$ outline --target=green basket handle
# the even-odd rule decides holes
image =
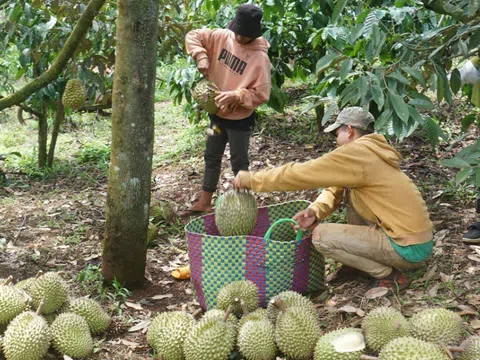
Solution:
[[[288,222],[294,223],[294,224],[299,226],[298,222],[292,219],[288,218],[284,218],[278,220],[271,225],[266,233],[264,237],[267,244],[271,240],[270,237],[273,230],[275,226],[281,223]],[[296,235],[296,242],[298,243],[302,240],[303,236],[303,232],[300,227]]]

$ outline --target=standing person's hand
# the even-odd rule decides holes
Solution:
[[[208,58],[201,58],[197,63],[197,68],[202,75],[206,77],[208,77],[209,65],[210,65],[209,62]]]
[[[223,107],[232,106],[238,104],[239,100],[239,92],[237,91],[218,91],[216,92],[215,103],[216,103],[218,107]]]
[[[249,191],[249,187],[245,184],[245,182],[242,183],[242,177],[246,177],[250,174],[249,173],[248,171],[239,171],[235,178],[233,182],[234,188],[237,190],[244,189],[248,189]]]
[[[300,227],[304,232],[308,229],[315,223],[316,219],[316,215],[313,209],[309,208],[306,209],[301,211],[296,214],[293,218],[293,220],[297,221],[299,224],[299,226],[294,226],[295,231],[297,231]]]

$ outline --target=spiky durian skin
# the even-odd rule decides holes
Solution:
[[[214,318],[201,319],[192,329],[185,339],[184,348],[185,360],[227,360],[234,348],[236,337],[236,332],[233,326],[225,321]]]
[[[74,110],[81,108],[84,104],[87,97],[87,92],[83,84],[80,80],[76,79],[72,79],[67,82],[62,98],[62,102],[65,107],[70,108]]]
[[[386,345],[381,351],[379,355],[379,360],[447,360],[449,359],[445,352],[440,347],[440,346],[411,337],[401,337],[393,340]]]
[[[33,277],[32,277],[20,281],[14,285],[16,288],[21,289],[28,293],[31,286],[34,282],[36,279]]]
[[[447,345],[458,344],[463,336],[463,320],[459,315],[452,311],[441,308],[434,308],[430,309],[426,309],[412,316],[410,320],[410,335],[418,339],[433,343],[443,343]]]
[[[250,235],[255,227],[258,211],[258,207],[254,195],[250,193],[239,192],[235,191],[229,191],[219,197],[216,203],[215,210],[215,222],[220,234],[224,236]]]
[[[239,330],[246,322],[253,321],[257,321],[268,320],[269,322],[268,314],[267,310],[263,308],[259,308],[253,312],[248,314],[249,315],[244,316],[239,320],[238,324]]]
[[[462,348],[464,348],[464,352],[460,354],[458,360],[476,360],[480,359],[480,336],[473,336],[464,341],[461,345]]]
[[[32,297],[32,303],[36,309],[39,305],[40,301],[44,298],[44,305],[42,308],[42,313],[49,314],[54,312],[63,306],[68,297],[68,286],[64,280],[57,274],[53,272],[49,272],[42,275],[34,281],[30,287],[29,292]]]
[[[67,355],[75,359],[83,359],[93,352],[93,340],[87,323],[84,318],[76,314],[70,313],[63,313],[58,315],[51,325],[52,343],[55,349],[60,353],[64,355]]]
[[[26,309],[28,304],[27,305],[26,299],[22,291],[12,286],[4,285],[0,285],[0,324],[7,324]]]
[[[408,336],[410,332],[409,322],[402,314],[399,310],[393,308],[383,307],[378,307],[367,314],[362,323],[362,327],[364,331],[365,339],[368,347],[377,353],[382,347],[395,338],[404,337]]]
[[[8,326],[3,339],[3,349],[7,360],[41,360],[46,354],[50,345],[51,333],[48,324],[44,318],[30,311],[20,313]]]
[[[240,351],[246,360],[268,360],[275,359],[277,351],[277,347],[275,341],[275,331],[273,325],[267,320],[258,320],[256,321],[248,321],[240,328],[238,336],[238,346]]]
[[[175,311],[173,312],[164,312],[159,314],[154,318],[147,331],[147,342],[155,351],[157,355],[162,356],[164,360],[184,360],[183,350],[184,342],[187,335],[191,330],[195,322],[193,316],[185,312],[179,311]]]
[[[215,95],[216,97],[215,91],[219,90],[217,86],[212,82],[206,79],[201,79],[195,86],[192,90],[192,96],[202,109],[206,110],[207,112],[212,114],[216,114],[217,110],[218,110],[215,101]]]
[[[225,313],[225,311],[218,309],[210,309],[212,310],[208,310],[203,316],[202,319],[216,318],[216,319],[220,320],[224,319]],[[235,328],[239,327],[238,326],[238,319],[233,314],[229,314],[227,321],[229,323]]]
[[[355,351],[351,352],[345,352],[341,353],[336,351],[334,345],[330,342],[338,337],[348,333],[355,332],[362,333],[361,329],[348,328],[332,331],[320,337],[315,347],[314,356],[314,360],[359,360],[361,355],[364,353],[364,350]]]
[[[303,296],[299,293],[294,291],[284,291],[273,297],[267,306],[267,310],[269,319],[274,325],[279,312],[280,312],[273,304],[275,300],[279,299],[283,300],[287,307],[303,307],[308,311],[314,316],[319,316],[312,302],[307,298]]]
[[[275,337],[277,345],[280,351],[290,358],[294,360],[310,359],[313,355],[315,346],[320,334],[320,329],[318,317],[314,316],[307,310],[301,307],[291,307],[282,312],[278,315],[275,327]]]
[[[236,297],[237,298],[244,301],[248,312],[253,312],[259,307],[258,288],[251,280],[242,280],[233,282],[222,287],[217,295],[216,309],[225,310],[232,304],[232,313],[239,318],[243,313],[240,301],[235,302]]]
[[[86,321],[91,331],[94,335],[102,332],[106,330],[109,326],[111,322],[111,317],[103,309],[100,304],[93,300],[88,298],[78,298],[76,299],[69,300],[68,311],[74,313],[83,317]]]

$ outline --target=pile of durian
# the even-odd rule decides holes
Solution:
[[[395,308],[379,307],[366,314],[361,328],[346,328],[322,334],[319,316],[313,303],[307,298],[293,291],[285,291],[272,298],[266,309],[258,308],[258,290],[255,284],[247,280],[234,282],[223,287],[218,293],[216,308],[208,311],[198,320],[190,313],[178,311],[160,313],[154,318],[147,331],[147,342],[154,349],[155,356],[163,360],[228,360],[238,352],[245,360],[274,360],[278,356],[292,360],[359,360],[363,359],[398,360],[449,360],[455,353],[458,360],[480,360],[480,336],[471,337],[458,346],[465,334],[462,318],[454,312],[441,308],[426,309],[416,314],[408,320]],[[367,354],[378,354],[378,358]]]
[[[39,273],[36,277],[23,280],[13,285],[13,278],[0,279],[0,308],[1,346],[6,360],[39,360],[45,357],[51,347],[62,355],[66,355],[74,359],[83,359],[93,352],[93,341],[92,336],[106,330],[110,324],[111,318],[98,303],[91,299],[85,298],[70,298],[68,284],[55,272]]]

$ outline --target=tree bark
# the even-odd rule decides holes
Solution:
[[[8,96],[0,99],[0,111],[6,108],[22,103],[31,95],[47,85],[58,77],[68,62],[68,61],[73,55],[79,44],[91,26],[94,18],[106,0],[90,0],[90,1],[85,10],[62,49],[53,63],[47,71],[27,84],[23,88]]]
[[[112,135],[111,158],[107,200],[105,236],[103,246],[102,272],[105,280],[109,282],[115,279],[129,288],[139,287],[143,285],[146,260],[146,244],[150,199],[154,122],[154,94],[156,66],[158,19],[158,0],[118,0],[119,14],[117,20],[117,39],[112,112]]]
[[[465,23],[475,19],[479,20],[480,14],[480,9],[476,9],[476,13],[469,15],[469,16],[462,11],[458,10],[460,11],[454,13],[444,6],[450,0],[421,0],[425,7],[426,8],[440,14],[448,15],[460,22]]]
[[[61,125],[65,118],[65,109],[60,98],[57,102],[56,111],[56,115],[50,143],[47,161],[47,165],[50,169],[53,166],[54,154],[57,140]]]
[[[38,154],[38,167],[41,169],[45,168],[47,164],[47,150],[48,128],[48,106],[46,101],[44,101],[42,113],[40,117],[38,117],[38,147],[39,145]]]

